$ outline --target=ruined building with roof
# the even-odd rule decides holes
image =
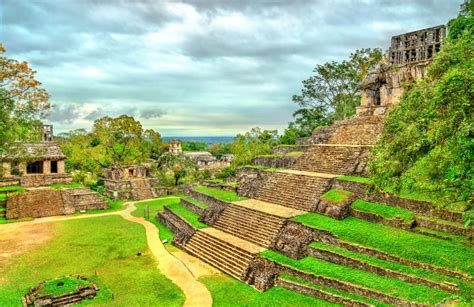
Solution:
[[[408,82],[421,79],[425,76],[427,66],[431,61],[434,55],[440,51],[442,42],[446,36],[446,29],[444,25],[441,25],[399,35],[392,37],[388,55],[388,60],[373,71],[368,74],[361,84],[362,97],[360,106],[357,109],[357,115],[381,115],[386,113],[387,109],[398,102],[403,94],[403,85]]]
[[[50,125],[43,126],[42,142],[20,142],[16,143],[5,153],[0,156],[0,160],[2,164],[3,179],[0,181],[0,185],[21,185],[26,187],[45,186],[57,183],[64,184],[72,183],[72,176],[65,172],[65,161],[66,157],[57,143],[53,141],[53,127]]]

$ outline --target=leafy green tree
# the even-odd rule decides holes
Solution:
[[[147,151],[143,149],[143,128],[139,121],[128,115],[122,115],[116,118],[106,117],[98,119],[94,122],[92,133],[99,143],[96,147],[100,147],[105,151],[104,160],[100,162],[102,165],[119,164],[133,164],[142,162],[149,157],[147,157]]]
[[[359,84],[365,76],[369,70],[376,66],[382,60],[382,54],[380,49],[375,49],[368,48],[364,49],[359,49],[350,55],[349,60],[345,60],[341,62],[332,61],[321,65],[317,65],[313,71],[315,74],[309,78],[303,81],[303,88],[300,95],[294,95],[292,100],[302,108],[308,109],[319,108],[320,111],[325,111],[335,120],[347,118],[355,114],[355,108],[360,102]]]
[[[474,31],[472,27],[464,30],[458,35],[449,37],[441,50],[435,57],[428,70],[427,78],[419,81],[404,95],[400,102],[388,115],[383,133],[373,153],[374,159],[371,165],[372,176],[376,184],[382,188],[389,188],[400,191],[420,192],[431,195],[434,202],[454,208],[462,208],[467,202],[467,207],[471,207],[474,200],[474,106]],[[457,22],[450,22],[452,26]]]
[[[46,90],[41,87],[41,83],[36,80],[36,71],[30,68],[26,61],[21,62],[4,56],[6,50],[0,42],[0,147],[0,151],[4,151],[8,145],[16,141],[34,141],[38,140],[41,134],[41,124],[39,120],[50,107],[49,101],[49,96]]]
[[[156,131],[151,129],[146,129],[143,134],[144,142],[144,146],[148,152],[148,154],[150,158],[155,160],[159,158],[164,152],[164,146],[163,141],[159,132]]]
[[[230,151],[235,156],[232,164],[234,167],[249,164],[253,158],[257,156],[271,153],[271,148],[278,144],[277,134],[277,130],[263,130],[259,127],[255,127],[249,131],[244,134],[239,134],[235,137],[233,142],[230,146]]]
[[[297,139],[309,136],[317,127],[329,125],[331,122],[328,115],[326,110],[321,106],[310,108],[302,108],[293,113],[295,120],[289,123],[288,127],[280,138],[280,144],[296,144]]]
[[[206,151],[208,147],[207,143],[203,142],[189,141],[184,141],[186,142],[182,142],[181,147],[182,145],[182,150],[186,152],[189,151]]]
[[[167,173],[171,173],[174,179],[174,184],[178,185],[181,179],[185,177],[188,174],[194,171],[197,171],[197,166],[195,161],[191,159],[187,158],[182,155],[167,152],[161,155],[157,161],[157,168]]]

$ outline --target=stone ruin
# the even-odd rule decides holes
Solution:
[[[80,304],[84,300],[94,298],[99,290],[96,284],[86,277],[79,275],[75,275],[71,276],[66,276],[66,278],[81,280],[85,285],[80,285],[72,291],[61,294],[56,296],[42,293],[46,283],[50,282],[54,282],[54,280],[46,281],[30,289],[27,294],[23,297],[22,302],[24,307],[35,306],[67,306],[75,304]],[[58,281],[57,286],[59,288],[64,286],[64,282]]]
[[[421,79],[425,76],[426,68],[431,61],[434,55],[439,52],[442,46],[442,42],[446,36],[446,27],[443,25],[433,27],[403,34],[392,37],[387,60],[374,70],[367,75],[360,85],[361,93],[361,105],[356,109],[357,115],[382,115],[386,113],[387,109],[396,104],[400,99],[404,91],[403,87],[404,83]]]
[[[72,182],[72,176],[65,171],[65,163],[66,157],[61,150],[60,146],[55,142],[53,142],[53,125],[43,125],[42,142],[19,142],[14,144],[9,151],[0,155],[0,165],[3,177],[0,181],[0,186],[19,185],[27,187],[32,187],[45,186],[57,183],[62,184],[68,184]]]
[[[159,179],[153,176],[149,167],[136,165],[115,165],[108,168],[104,172],[105,195],[113,199],[130,199],[139,200],[157,197],[160,193],[159,188]]]

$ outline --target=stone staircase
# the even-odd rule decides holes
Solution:
[[[320,196],[330,188],[330,179],[322,177],[294,174],[279,172],[272,172],[269,177],[259,188],[254,198],[260,200],[288,207],[304,211],[312,211],[315,207]]]
[[[202,231],[197,231],[185,245],[184,249],[189,253],[224,272],[240,280],[241,280],[245,272],[254,258],[255,258],[255,254],[241,248],[230,242],[229,241],[236,241],[237,237],[233,240],[231,235],[231,240],[225,240]]]
[[[287,219],[281,217],[255,210],[247,208],[234,204],[230,204],[219,217],[213,226],[214,227],[228,233],[263,247],[269,247],[281,228]]]
[[[154,198],[153,192],[151,188],[147,185],[147,180],[143,179],[134,179],[129,181],[132,188],[132,196],[134,200],[142,200]]]
[[[302,154],[290,168],[299,170],[332,174],[347,175],[363,174],[365,172],[367,155],[371,147],[369,146],[330,145],[324,144],[318,144],[320,145],[315,145],[308,149],[303,155]]]
[[[94,209],[104,209],[108,208],[108,204],[102,199],[98,193],[91,190],[87,188],[74,188],[70,189],[65,189],[61,190],[61,197],[63,202],[66,209],[66,215],[77,211],[89,210]]]
[[[383,116],[357,116],[349,119],[338,121],[329,127],[317,128],[310,137],[304,138],[297,141],[298,145],[311,144],[320,144],[324,143],[329,144],[341,144],[364,145],[374,145],[383,129]]]

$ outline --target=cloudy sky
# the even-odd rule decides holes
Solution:
[[[201,0],[179,2],[175,1],[131,0],[0,0],[0,40],[7,50],[7,56],[28,61],[38,73],[38,78],[51,95],[54,107],[47,121],[54,124],[56,132],[79,128],[90,128],[94,119],[107,115],[129,114],[140,120],[145,128],[156,129],[166,136],[207,135],[233,135],[255,126],[283,131],[295,108],[290,96],[299,93],[302,81],[311,75],[314,66],[328,61],[345,59],[354,49],[366,47],[387,48],[392,35],[445,23],[457,14],[461,0],[316,0],[312,1],[270,0]]]

